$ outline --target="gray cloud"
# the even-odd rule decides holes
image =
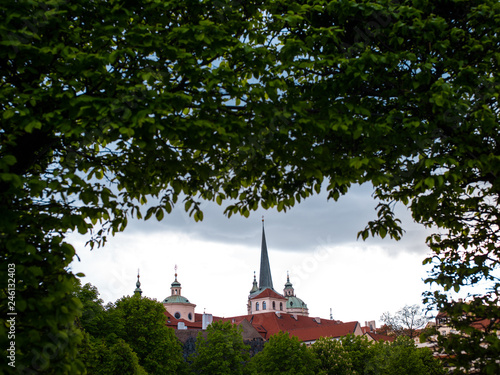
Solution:
[[[261,226],[261,216],[264,215],[268,246],[274,250],[283,251],[310,251],[320,246],[336,246],[355,242],[358,231],[362,230],[368,222],[376,217],[375,209],[377,202],[371,197],[372,189],[369,185],[353,187],[346,196],[342,197],[336,202],[327,200],[325,193],[310,197],[286,212],[260,209],[252,213],[248,219],[234,214],[229,220],[223,213],[224,208],[212,202],[203,202],[201,207],[204,213],[204,221],[196,223],[183,209],[183,203],[178,204],[171,213],[160,222],[153,218],[147,221],[131,220],[126,232],[180,232],[202,241],[242,244],[260,244]],[[389,239],[371,238],[365,241],[366,245],[379,245],[392,255],[404,252],[426,254],[425,238],[430,232],[418,224],[414,223],[407,209],[402,206],[397,209],[397,215],[403,222],[403,227],[407,231],[400,242]],[[364,244],[359,239],[358,244]]]

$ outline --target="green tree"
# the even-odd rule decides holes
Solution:
[[[142,375],[147,374],[145,370],[139,365],[139,361],[137,355],[125,341],[121,339],[117,339],[114,343],[110,343],[103,339],[95,338],[87,334],[80,352],[82,362],[84,363],[87,374],[92,375],[110,375],[119,374]]]
[[[393,375],[407,374],[420,375],[445,375],[446,371],[440,361],[434,358],[431,350],[427,348],[417,348],[414,342],[411,338],[404,336],[400,336],[392,343],[381,341],[374,344],[372,349],[374,354],[372,362],[369,371],[376,374]]]
[[[75,373],[81,370],[75,351],[83,336],[72,326],[82,307],[73,295],[75,277],[68,269],[76,250],[64,240],[69,232],[91,233],[90,246],[105,244],[106,233],[124,230],[129,216],[142,217],[138,207],[152,197],[159,198],[159,206],[151,207],[146,216],[161,218],[181,196],[187,196],[185,208],[198,220],[202,218],[196,195],[212,200],[221,185],[220,174],[230,173],[229,156],[242,145],[241,133],[249,133],[246,110],[236,108],[233,101],[252,100],[263,111],[272,104],[263,103],[265,92],[248,81],[253,73],[257,77],[266,71],[266,49],[250,47],[257,40],[266,39],[257,32],[261,12],[255,2],[195,1],[148,1],[142,2],[108,1],[21,0],[0,5],[0,110],[0,260],[3,265],[15,265],[15,311],[24,317],[17,322],[16,369]],[[7,268],[1,267],[0,345],[6,348],[7,280]],[[2,372],[13,370],[2,363]]]
[[[78,326],[84,331],[85,339],[79,349],[79,357],[88,373],[93,374],[112,374],[121,373],[134,374],[151,373],[158,374],[183,373],[185,366],[182,356],[180,343],[176,338],[172,329],[165,326],[164,306],[156,301],[136,295],[129,297],[124,297],[104,307],[97,288],[88,283],[83,286],[78,283],[76,287],[75,295],[81,302],[83,306],[82,316],[77,320]]]
[[[280,332],[270,337],[268,342],[264,346],[263,350],[250,359],[249,369],[256,374],[276,375],[281,374],[295,374],[299,375],[315,374],[318,365],[318,361],[315,357],[312,351],[303,344],[294,336],[290,337],[287,332]]]
[[[370,369],[374,367],[373,361],[374,354],[372,345],[366,336],[357,336],[350,334],[342,337],[339,340],[346,355],[352,364],[352,369],[355,374],[364,374]]]
[[[272,12],[272,26],[279,40],[277,54],[280,63],[273,66],[273,72],[282,78],[283,88],[281,114],[287,120],[275,135],[287,153],[275,157],[283,197],[280,201],[282,208],[292,205],[304,190],[319,191],[322,183],[326,184],[330,197],[334,199],[347,192],[352,183],[371,182],[374,187],[374,197],[379,200],[378,215],[359,235],[362,239],[374,234],[399,238],[403,231],[394,213],[394,205],[401,203],[409,207],[415,221],[438,230],[426,240],[432,251],[426,262],[435,266],[426,282],[442,287],[427,295],[425,301],[460,320],[466,314],[492,321],[491,327],[463,339],[454,350],[447,349],[452,361],[460,361],[492,374],[500,372],[500,365],[492,354],[480,355],[473,360],[465,354],[479,347],[495,349],[500,345],[496,332],[500,327],[499,310],[500,221],[498,206],[500,186],[498,93],[500,86],[498,55],[500,40],[500,4],[495,0],[382,1],[276,2]],[[474,313],[453,308],[448,292],[479,284],[483,285],[474,295],[477,302]]]
[[[411,374],[417,375],[422,374],[444,375],[445,371],[440,361],[434,358],[431,350],[427,348],[417,348],[413,340],[405,336],[398,337],[394,342],[369,342],[365,336],[348,335],[337,340],[322,338],[312,345],[312,351],[321,362],[320,373],[329,374],[371,374],[388,375]]]
[[[81,317],[77,318],[77,326],[86,332],[94,336],[103,335],[99,324],[103,317],[105,310],[103,304],[104,301],[99,297],[99,292],[97,288],[89,283],[82,286],[80,281],[78,278],[75,283],[77,283],[74,294],[80,301],[82,304],[82,313]]]
[[[125,341],[137,355],[140,365],[150,374],[163,374],[182,373],[185,369],[181,345],[175,335],[174,330],[165,325],[166,321],[165,310],[162,304],[149,298],[135,295],[131,297],[124,297],[116,301],[113,307],[109,309],[110,321],[122,320],[122,324],[107,327],[111,330],[107,340],[112,342],[112,338],[116,337]]]
[[[350,356],[342,344],[341,340],[337,340],[323,337],[317,340],[311,347],[312,352],[319,361],[318,370],[318,374],[333,375],[352,375],[356,374],[353,369],[353,364]]]
[[[189,359],[192,372],[196,374],[226,374],[228,375],[245,373],[245,366],[250,357],[249,352],[249,346],[244,344],[240,329],[229,322],[216,321],[208,326],[206,332],[206,339],[200,331],[197,338],[195,352]]]
[[[492,326],[446,348],[456,359],[478,347],[499,348],[499,282],[496,271],[500,265],[498,201],[499,196],[498,101],[499,83],[500,5],[497,0],[393,0],[209,1],[104,1],[19,1],[0,4],[0,107],[2,111],[0,137],[0,255],[2,264],[16,264],[16,311],[24,316],[18,324],[17,362],[21,369],[79,372],[76,349],[83,336],[72,325],[81,308],[73,294],[74,275],[66,269],[76,253],[64,239],[68,232],[92,233],[91,244],[104,244],[106,233],[124,230],[129,216],[142,217],[139,206],[155,198],[145,217],[162,218],[180,198],[196,221],[204,218],[199,208],[200,200],[231,201],[225,213],[247,215],[259,206],[285,210],[326,186],[330,198],[336,200],[354,184],[372,183],[379,216],[360,232],[362,239],[374,234],[399,238],[403,233],[393,209],[397,202],[408,206],[417,222],[440,229],[427,240],[433,254],[425,261],[436,266],[428,281],[445,289],[428,295],[426,300],[450,315],[452,323],[465,315],[491,320]],[[488,294],[478,293],[468,311],[450,304],[448,292],[481,282],[488,287]],[[5,268],[1,270],[0,344],[5,347],[8,286]],[[477,353],[478,357],[467,362],[491,374],[500,372],[495,355]]]

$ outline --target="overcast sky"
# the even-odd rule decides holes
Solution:
[[[174,266],[178,267],[178,280],[182,285],[182,295],[197,305],[195,311],[225,317],[246,314],[246,305],[255,270],[258,280],[262,229],[262,214],[265,219],[265,228],[274,289],[282,294],[288,270],[297,296],[308,305],[310,316],[329,319],[331,308],[333,318],[347,322],[377,320],[386,311],[393,313],[405,305],[421,304],[421,293],[429,287],[423,282],[427,269],[421,263],[429,252],[424,240],[429,231],[413,222],[405,207],[396,209],[406,231],[402,240],[381,239],[357,240],[356,236],[376,214],[371,186],[354,187],[354,188],[337,202],[327,201],[326,194],[312,196],[285,213],[273,210],[252,212],[249,218],[234,216],[229,219],[223,215],[223,208],[214,203],[203,204],[204,220],[197,223],[184,212],[181,203],[161,222],[151,219],[147,221],[131,220],[125,232],[109,238],[105,247],[91,251],[84,244],[88,238],[76,235],[70,237],[81,260],[72,262],[72,271],[85,273],[82,283],[90,282],[98,288],[105,302],[113,302],[117,299],[133,293],[139,268],[142,294],[160,301],[170,295],[170,285],[174,279]]]

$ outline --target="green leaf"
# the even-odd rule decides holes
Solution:
[[[164,216],[164,212],[162,208],[161,207],[157,207],[156,209],[155,216],[158,221],[161,221],[162,220]]]

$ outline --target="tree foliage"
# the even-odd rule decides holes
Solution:
[[[84,363],[87,374],[99,375],[129,374],[134,375],[146,375],[147,373],[139,364],[138,356],[127,343],[122,339],[118,339],[113,343],[106,341],[106,340],[87,335],[84,341],[84,345],[80,349],[80,353],[83,364]]]
[[[246,364],[250,358],[249,353],[249,346],[244,344],[240,329],[229,322],[215,321],[207,327],[207,334],[206,338],[200,333],[197,338],[195,352],[189,359],[191,363],[190,368],[194,374],[225,374],[229,375],[236,374],[244,374]]]
[[[410,337],[401,336],[391,343],[381,341],[375,344],[373,348],[374,353],[372,362],[369,368],[371,373],[389,375],[409,374],[422,375],[443,375],[447,373],[440,361],[433,357],[433,352],[428,348],[416,348],[415,343]]]
[[[249,365],[252,373],[259,374],[273,375],[284,374],[298,374],[302,375],[315,374],[315,370],[317,366],[318,361],[310,350],[294,336],[290,337],[287,332],[280,332],[270,337],[268,342],[264,346],[263,350],[255,355],[251,360]]]
[[[354,375],[353,364],[350,356],[344,347],[341,340],[333,340],[329,338],[321,337],[310,347],[313,353],[319,361],[318,368],[318,374],[331,375]]]
[[[154,374],[168,374],[173,373],[182,374],[186,369],[182,354],[181,344],[176,338],[173,330],[165,325],[166,319],[165,310],[162,304],[154,300],[137,295],[124,297],[103,307],[103,302],[96,287],[89,284],[81,286],[78,281],[74,294],[79,299],[83,306],[82,316],[77,319],[77,325],[84,333],[85,338],[79,348],[79,357],[88,373],[103,374],[128,373],[135,374],[149,373]]]
[[[77,318],[77,326],[90,334],[96,336],[103,334],[101,325],[105,311],[103,304],[104,301],[99,297],[99,292],[97,288],[89,283],[82,286],[80,280],[77,278],[74,294],[82,304],[82,315]]]
[[[363,374],[367,372],[367,370],[373,366],[373,361],[374,353],[371,344],[365,336],[348,335],[340,338],[340,342],[345,353],[345,357],[349,358],[352,365],[353,370],[354,374]]]
[[[399,238],[403,231],[394,213],[394,203],[408,205],[416,222],[440,229],[427,239],[432,252],[426,262],[435,264],[428,281],[445,289],[427,296],[429,302],[451,314],[464,315],[450,304],[447,292],[482,282],[489,289],[486,296],[478,294],[466,314],[492,320],[492,328],[476,336],[470,346],[498,347],[499,290],[498,267],[500,263],[498,206],[500,158],[498,142],[500,4],[495,0],[393,0],[201,1],[43,1],[23,0],[0,5],[0,110],[0,256],[3,264],[16,264],[16,311],[24,317],[18,324],[17,361],[23,368],[79,371],[75,348],[82,337],[72,324],[81,307],[72,294],[74,275],[66,270],[76,251],[63,240],[68,232],[91,233],[91,244],[104,244],[106,233],[124,230],[129,216],[162,219],[180,199],[195,220],[201,220],[200,200],[229,202],[225,213],[247,215],[259,206],[286,210],[326,186],[329,198],[336,200],[354,184],[372,183],[379,214],[359,235],[364,239],[371,234]],[[5,338],[7,305],[2,302],[0,336]],[[477,365],[498,372],[496,360],[486,358]],[[158,201],[143,215],[139,207],[153,198]],[[5,269],[1,269],[2,297],[7,295]]]
[[[182,373],[184,369],[181,344],[176,337],[173,329],[166,326],[165,309],[159,301],[135,295],[131,297],[124,297],[116,301],[107,313],[113,323],[109,334],[125,341],[137,355],[140,364],[149,374],[161,374]],[[114,324],[118,320],[120,324]]]
[[[424,375],[428,374],[439,375],[445,375],[445,370],[440,361],[434,358],[431,350],[427,348],[421,349],[417,348],[413,340],[408,337],[400,336],[393,342],[369,342],[365,336],[357,336],[349,335],[336,340],[323,338],[315,342],[311,348],[316,357],[320,360],[321,365],[318,369],[319,374],[343,374],[347,375],[364,374],[375,374],[392,375],[405,374]]]

